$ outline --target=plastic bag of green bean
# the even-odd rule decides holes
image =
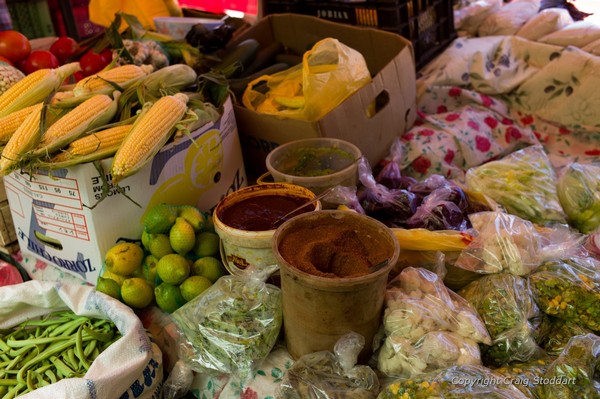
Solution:
[[[129,307],[89,286],[37,281],[29,281],[22,284],[0,287],[0,392],[0,398],[46,399],[50,398],[73,399],[147,399],[159,397],[163,374],[162,352],[148,337],[140,320]]]

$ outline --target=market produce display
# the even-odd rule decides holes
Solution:
[[[46,315],[39,319],[26,320],[5,331],[0,334],[0,348],[2,354],[0,394],[4,398],[20,396],[39,388],[56,382],[66,378],[83,377],[96,357],[109,346],[121,337],[113,322],[105,320],[76,315],[71,311],[57,311]]]

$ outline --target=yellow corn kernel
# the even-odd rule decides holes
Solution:
[[[77,156],[88,155],[97,152],[101,152],[106,156],[110,156],[109,150],[114,150],[113,153],[114,154],[133,125],[128,124],[102,130],[78,139],[70,143],[68,148],[54,157],[52,162],[60,162],[65,161]]]
[[[37,108],[38,108],[39,104],[36,104],[14,112],[4,117],[0,117],[0,144],[4,144],[8,142],[10,138],[13,134],[29,115]]]
[[[142,65],[140,66],[129,64],[103,71],[85,78],[78,82],[73,89],[74,96],[78,96],[92,92],[96,92],[102,90],[114,90],[114,86],[107,82],[111,82],[121,86],[122,88],[126,88],[128,84],[134,82],[138,79],[143,78],[154,70],[153,65]]]
[[[111,167],[112,179],[115,183],[136,172],[152,158],[168,140],[177,124],[186,114],[188,98],[183,92],[174,95],[162,97],[138,116],[131,130],[116,153]]]
[[[41,102],[61,85],[64,79],[80,69],[79,62],[67,64],[54,69],[40,69],[26,76],[12,86],[0,96],[0,117],[3,117],[11,113]]]
[[[96,127],[109,123],[116,113],[119,94],[115,94],[114,101],[110,96],[103,94],[99,94],[93,96],[76,107],[63,116],[50,126],[43,135],[42,140],[38,149],[36,149],[36,155],[41,156],[49,154],[66,146],[87,131]]]
[[[6,175],[16,166],[25,154],[37,146],[41,139],[40,128],[40,121],[43,108],[43,104],[39,103],[35,107],[11,137],[3,150],[0,159],[0,175]]]

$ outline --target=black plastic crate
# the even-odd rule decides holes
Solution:
[[[414,47],[416,64],[417,69],[423,66],[446,48],[448,44],[456,38],[456,32],[454,26],[452,0],[369,0],[358,2],[352,2],[329,0],[306,0],[302,3],[297,0],[297,11],[284,11],[310,15],[340,23],[377,28],[399,34],[411,41]],[[273,1],[268,0],[267,5]]]

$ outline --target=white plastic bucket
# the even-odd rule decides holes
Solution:
[[[218,203],[213,213],[213,219],[215,230],[221,240],[221,256],[227,270],[232,274],[240,274],[250,265],[260,268],[277,264],[272,247],[272,242],[275,229],[260,231],[252,231],[235,228],[225,224],[222,220],[223,212],[233,205],[251,197],[271,195],[291,196],[305,198],[307,202],[315,198],[315,194],[307,188],[287,183],[268,183],[245,187],[230,194]],[[314,210],[321,210],[321,205],[319,200],[314,205]]]

